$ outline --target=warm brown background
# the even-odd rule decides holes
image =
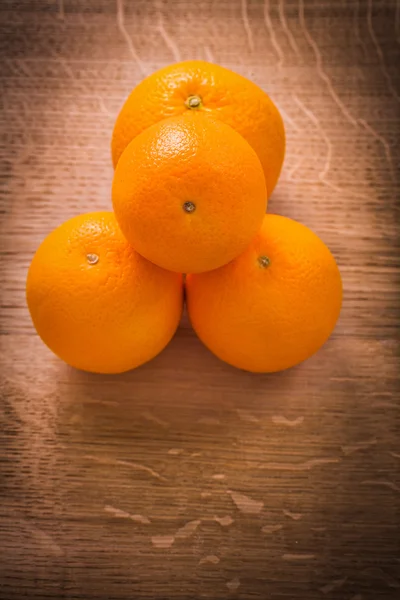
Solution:
[[[174,2],[107,0],[1,0],[0,12],[2,111],[1,165],[2,197],[1,270],[2,396],[0,546],[0,599],[43,598],[72,600],[221,598],[378,600],[396,598],[400,587],[400,541],[395,532],[400,520],[399,319],[399,118],[399,2],[390,1],[298,0],[243,1],[181,0]],[[234,370],[218,361],[197,341],[186,320],[167,350],[150,364],[121,377],[93,376],[72,370],[55,358],[36,337],[23,299],[26,271],[37,245],[54,226],[79,212],[109,208],[112,173],[109,144],[113,121],[126,94],[146,74],[177,59],[204,58],[238,70],[268,91],[281,109],[287,126],[287,156],[281,180],[270,203],[271,210],[299,219],[315,230],[333,250],[342,271],[345,292],[342,316],[333,338],[311,361],[288,372],[271,376],[255,376]]]

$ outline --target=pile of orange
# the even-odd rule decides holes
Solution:
[[[341,276],[332,254],[320,239],[306,227],[286,217],[266,213],[267,201],[279,178],[285,151],[285,135],[281,114],[267,94],[249,80],[222,67],[201,61],[189,61],[163,68],[141,82],[129,95],[116,121],[112,138],[112,156],[115,168],[112,190],[113,212],[92,213],[72,218],[47,236],[34,256],[27,277],[27,302],[36,331],[51,350],[67,363],[79,369],[101,373],[119,373],[136,367],[155,357],[171,340],[180,322],[186,289],[186,302],[190,320],[201,341],[217,356],[233,366],[253,372],[275,372],[295,365],[313,355],[331,335],[340,312],[342,297]]]

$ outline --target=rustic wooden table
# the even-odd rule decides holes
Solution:
[[[2,357],[1,418],[0,599],[43,598],[72,600],[236,598],[377,600],[396,598],[400,586],[399,537],[395,535],[400,516],[399,379],[399,157],[399,4],[389,0],[178,1],[122,0],[2,0],[1,7],[2,132],[1,152],[2,204],[1,257],[1,333]],[[109,144],[113,121],[126,94],[145,75],[166,64],[186,58],[209,59],[239,71],[268,91],[281,109],[287,127],[287,156],[282,177],[270,203],[271,211],[289,215],[312,227],[334,251],[344,278],[344,304],[340,323],[328,344],[310,361],[281,375],[257,376],[234,370],[215,359],[194,336],[186,318],[170,346],[154,362],[123,376],[96,376],[74,371],[55,358],[35,335],[24,300],[26,270],[37,245],[54,226],[80,212],[110,208],[111,166]]]

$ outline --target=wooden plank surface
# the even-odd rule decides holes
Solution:
[[[399,291],[399,3],[391,0],[227,0],[215,1],[3,0],[0,6],[1,98],[1,326],[1,415],[0,598],[107,599],[261,598],[371,600],[396,598],[400,588],[398,527],[400,514]],[[24,299],[25,273],[37,245],[54,226],[80,212],[110,208],[111,163],[109,145],[113,121],[127,93],[143,76],[170,62],[201,57],[237,70],[268,91],[281,109],[287,129],[287,155],[282,177],[269,205],[271,210],[300,220],[315,230],[334,251],[344,278],[344,307],[333,339],[313,358],[299,367],[273,376],[256,376],[233,370],[213,357],[193,335],[186,318],[170,346],[154,362],[124,376],[94,376],[69,369],[51,354],[34,333]]]

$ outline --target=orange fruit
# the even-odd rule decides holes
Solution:
[[[244,138],[227,125],[199,114],[193,114],[164,120],[145,130],[130,143],[122,154],[115,171],[112,190],[113,205],[117,220],[126,238],[140,254],[161,267],[178,272],[199,272],[216,268],[233,259],[243,251],[260,228],[265,212],[267,199],[264,175],[257,155]]]
[[[79,369],[101,373],[119,373],[141,365],[155,356],[166,346],[174,334],[181,316],[183,300],[183,283],[180,275],[163,270],[149,262],[134,251],[122,235],[111,212],[98,212],[78,216],[69,220],[49,234],[39,247],[30,266],[27,279],[27,302],[34,325],[40,337],[53,352],[70,365]]]
[[[205,345],[219,358],[236,367],[253,372],[272,372],[282,370],[300,363],[315,353],[325,342],[332,332],[339,316],[342,299],[342,286],[340,273],[332,254],[322,241],[307,227],[290,219],[276,215],[266,215],[260,233],[241,256],[223,267],[208,273],[189,275],[186,280],[186,291],[189,317],[196,332]]]
[[[230,126],[243,136],[256,152],[264,169],[268,193],[271,194],[278,180],[285,154],[285,135],[283,122],[278,109],[266,93],[255,84],[242,76],[218,65],[198,60],[192,60],[171,65],[157,71],[145,79],[134,88],[122,108],[116,120],[112,138],[112,159],[115,167],[127,144],[145,129],[165,118],[195,112],[213,116]]]

